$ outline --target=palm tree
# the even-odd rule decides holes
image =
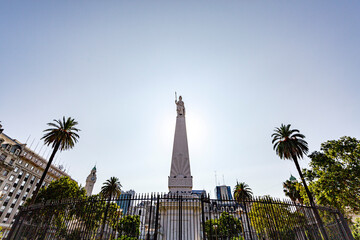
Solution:
[[[117,198],[121,193],[121,189],[122,185],[120,183],[119,179],[115,177],[111,177],[110,179],[106,180],[101,189],[101,195],[106,198],[107,196],[107,204],[106,209],[104,215],[103,222],[101,230],[99,239],[102,239],[105,227],[106,220],[109,206],[112,198]]]
[[[245,215],[247,216],[247,211],[246,200],[250,200],[253,196],[252,189],[244,182],[237,182],[237,184],[235,186],[234,192],[234,196],[235,200],[239,203],[242,203],[245,211]],[[247,222],[247,226],[250,226],[250,223],[248,217],[246,217]],[[250,239],[252,239],[252,235],[250,230],[249,228]],[[244,232],[244,229],[243,230]]]
[[[320,224],[320,229],[324,238],[328,239],[327,235],[323,226],[322,221],[315,206],[312,196],[309,190],[302,173],[299,164],[297,160],[303,158],[303,155],[306,155],[308,151],[308,145],[306,141],[302,139],[306,137],[298,131],[300,130],[294,129],[290,129],[291,124],[286,125],[282,124],[279,128],[275,128],[274,133],[270,136],[274,138],[272,139],[273,148],[278,156],[283,159],[293,160],[295,164],[307,194],[315,216]]]
[[[243,202],[252,198],[253,194],[251,188],[244,182],[237,182],[237,183],[234,190],[234,197],[237,202]]]
[[[302,204],[303,202],[303,200],[300,194],[300,192],[297,188],[296,186],[299,184],[296,180],[285,180],[287,181],[283,182],[283,190],[285,194],[285,196],[289,197],[295,204],[297,200],[299,202]]]
[[[79,137],[77,132],[81,131],[75,127],[79,123],[70,117],[69,116],[66,120],[64,116],[62,120],[52,120],[56,123],[47,123],[48,126],[53,127],[48,129],[44,130],[45,134],[41,139],[43,139],[46,146],[52,145],[53,150],[46,167],[44,171],[36,189],[33,195],[31,203],[34,203],[36,200],[38,192],[42,185],[46,175],[58,150],[62,151],[65,150],[72,149],[77,142]]]

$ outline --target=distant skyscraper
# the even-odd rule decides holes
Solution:
[[[232,194],[231,192],[231,188],[230,186],[222,185],[220,186],[216,186],[215,190],[216,196],[217,199],[220,200],[233,200]]]
[[[96,175],[96,166],[94,166],[87,178],[86,180],[85,191],[86,189],[86,194],[87,196],[91,196],[92,194],[93,188],[97,178]]]
[[[117,205],[122,209],[122,213],[125,215],[127,212],[132,203],[132,199],[133,199],[135,195],[135,191],[134,190],[130,190],[128,191],[121,191],[121,195],[119,196],[119,200],[117,201]]]

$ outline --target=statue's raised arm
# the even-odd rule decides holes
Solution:
[[[185,111],[184,102],[182,100],[182,96],[179,96],[179,101],[175,100],[176,106],[177,104],[177,116],[183,116],[185,115]]]

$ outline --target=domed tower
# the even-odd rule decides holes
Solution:
[[[96,166],[94,166],[94,167],[91,171],[86,180],[85,191],[86,189],[86,194],[87,196],[91,196],[92,194],[93,188],[97,178],[96,175]]]

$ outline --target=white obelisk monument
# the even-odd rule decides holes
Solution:
[[[185,108],[184,103],[181,96],[180,96],[178,101],[176,98],[175,102],[177,106],[177,114],[175,132],[174,140],[172,157],[170,175],[168,181],[169,192],[172,194],[185,195],[190,195],[192,190],[192,178],[190,168],[189,154],[188,147],[186,127],[185,118]]]
[[[177,107],[177,114],[174,140],[172,157],[170,175],[168,179],[169,195],[170,196],[169,200],[165,200],[160,203],[160,212],[161,216],[160,227],[160,239],[163,240],[177,239],[196,240],[201,240],[201,226],[200,222],[201,214],[201,207],[200,202],[195,195],[191,195],[192,191],[192,179],[190,167],[188,146],[185,119],[185,110],[184,103],[180,95],[179,100],[175,100]]]

